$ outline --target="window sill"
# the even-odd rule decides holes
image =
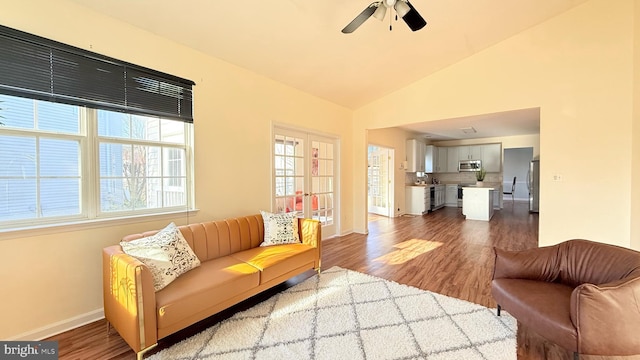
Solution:
[[[105,218],[55,224],[40,225],[31,227],[25,227],[13,229],[0,230],[0,240],[6,240],[36,236],[47,235],[58,233],[84,230],[88,229],[101,228],[108,226],[114,226],[161,220],[174,220],[176,215],[195,216],[199,211],[199,209],[193,209],[189,210],[182,210],[152,214],[130,216],[110,218]]]

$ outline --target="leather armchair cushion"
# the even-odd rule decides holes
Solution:
[[[226,256],[203,262],[201,266],[186,273],[172,282],[170,286],[156,292],[157,328],[165,328],[181,320],[258,286],[260,281],[260,274],[258,269],[229,256]]]
[[[313,264],[317,257],[316,253],[317,249],[305,244],[286,244],[275,246],[254,248],[229,255],[236,259],[247,263],[262,271],[262,275],[260,280],[260,284],[268,282],[287,273],[309,264]]]
[[[492,284],[492,292],[494,297],[499,304],[508,304],[508,312],[521,322],[525,324],[535,324],[536,331],[564,347],[575,351],[577,340],[577,331],[572,322],[570,314],[572,292],[573,288],[563,284],[522,279],[495,279]]]

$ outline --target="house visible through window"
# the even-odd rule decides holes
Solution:
[[[56,103],[5,95],[0,95],[0,229],[95,218],[151,213],[187,208],[192,191],[187,185],[192,183],[187,177],[187,152],[190,146],[191,123]]]

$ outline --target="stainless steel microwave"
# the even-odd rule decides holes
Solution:
[[[458,169],[460,172],[471,171],[478,171],[482,168],[482,164],[481,160],[460,160],[459,163]]]

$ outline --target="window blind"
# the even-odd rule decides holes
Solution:
[[[0,25],[0,93],[28,98],[144,115],[151,115],[193,123],[192,104],[192,86],[196,84],[189,80],[115,59],[14,29]]]

